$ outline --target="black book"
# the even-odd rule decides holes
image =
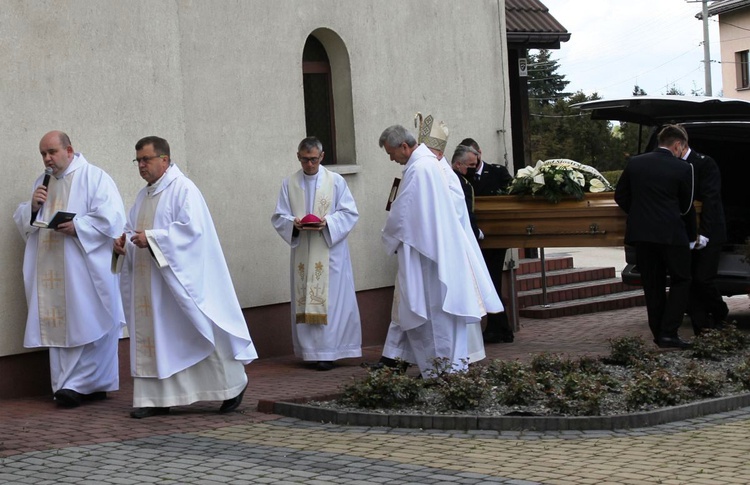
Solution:
[[[62,211],[58,211],[48,223],[43,221],[35,221],[31,224],[37,227],[51,229],[55,229],[61,224],[73,220],[76,214],[74,213]]]

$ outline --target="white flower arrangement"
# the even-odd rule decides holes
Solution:
[[[534,197],[543,197],[553,203],[558,203],[562,198],[571,197],[580,200],[584,198],[586,192],[594,193],[615,190],[607,180],[593,167],[568,159],[552,159],[545,161],[538,161],[534,167],[528,166],[518,171],[509,188],[509,194],[516,195],[530,195]]]

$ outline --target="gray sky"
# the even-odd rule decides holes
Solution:
[[[650,95],[665,94],[671,85],[689,95],[694,88],[704,90],[703,35],[702,22],[694,17],[701,9],[701,3],[689,3],[684,0],[542,0],[552,14],[572,35],[552,56],[561,66],[558,72],[565,75],[570,83],[566,89],[571,92],[582,91],[589,95],[596,91],[604,99],[630,96],[636,83]],[[717,17],[710,17],[709,43],[712,62],[721,59]],[[711,62],[713,96],[721,94],[721,64]]]

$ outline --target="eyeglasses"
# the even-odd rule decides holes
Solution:
[[[315,163],[321,158],[320,156],[314,157],[303,157],[299,156],[298,159],[301,163]]]
[[[146,164],[151,160],[157,158],[164,158],[167,156],[165,155],[160,155],[156,156],[150,156],[138,158],[132,160],[132,163],[136,166],[140,165],[141,163]]]

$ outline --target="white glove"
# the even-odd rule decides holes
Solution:
[[[696,242],[695,241],[691,241],[689,244],[689,247],[692,251],[695,248],[696,244]]]
[[[484,233],[481,230],[480,228],[479,231],[478,240],[483,240],[485,236],[484,237]]]
[[[699,250],[704,248],[707,246],[709,239],[703,235],[699,235],[698,241],[696,243],[694,249]]]

